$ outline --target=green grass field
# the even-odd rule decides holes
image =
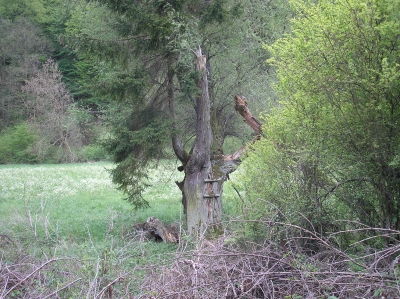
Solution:
[[[174,182],[182,179],[182,174],[176,171],[176,163],[172,161],[164,161],[156,168],[151,171],[150,182],[153,186],[147,189],[144,195],[145,199],[150,203],[151,208],[143,210],[134,211],[129,203],[123,200],[124,195],[115,188],[111,181],[107,169],[112,169],[112,164],[106,162],[81,164],[47,165],[0,165],[0,223],[3,233],[14,236],[26,233],[26,230],[37,233],[41,238],[46,231],[63,239],[86,240],[89,234],[97,240],[101,240],[109,228],[110,221],[116,222],[119,228],[128,227],[139,222],[144,222],[149,216],[154,216],[166,222],[180,221],[183,217],[181,213],[181,194]],[[225,190],[226,211],[232,211],[231,198],[235,196],[228,181]]]
[[[134,211],[131,205],[123,200],[123,194],[115,189],[106,170],[113,167],[111,163],[104,162],[98,163],[54,165],[0,165],[0,236],[5,235],[11,238],[13,243],[6,246],[0,246],[0,263],[18,264],[22,256],[27,256],[36,263],[54,258],[70,258],[77,262],[64,265],[72,271],[74,277],[81,277],[80,285],[74,284],[75,288],[70,287],[64,291],[66,298],[79,298],[95,294],[100,290],[89,287],[94,280],[112,278],[119,273],[128,273],[133,269],[153,263],[163,264],[181,248],[177,245],[141,241],[134,233],[133,224],[146,221],[151,215],[167,223],[173,222],[184,225],[185,220],[182,214],[181,194],[174,182],[182,179],[182,174],[177,171],[176,161],[162,161],[157,168],[151,171],[150,182],[154,186],[147,189],[144,195],[145,199],[149,201],[151,208],[144,210]],[[225,212],[233,211],[234,192],[227,181],[225,191]],[[53,275],[53,289],[60,285],[67,284],[69,280],[65,275]],[[17,288],[13,294],[10,298],[19,298]],[[102,268],[107,260],[107,272]],[[133,276],[137,278],[141,273],[136,271]],[[57,265],[59,270],[64,266]]]
[[[118,227],[128,226],[146,220],[148,216],[155,216],[165,221],[179,220],[180,214],[180,192],[174,185],[174,180],[179,178],[179,174],[167,168],[167,161],[151,173],[154,187],[147,190],[145,197],[150,203],[153,208],[142,211],[134,212],[131,206],[123,200],[123,194],[116,190],[110,179],[107,170],[113,166],[108,163],[53,165],[30,166],[26,165],[0,166],[0,223],[4,234],[15,236],[26,233],[26,229],[38,234],[42,238],[44,233],[48,233],[58,238],[67,239],[86,240],[90,232],[92,239],[101,240],[109,229],[110,221],[116,222]]]

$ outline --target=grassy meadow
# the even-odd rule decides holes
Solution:
[[[158,263],[165,263],[182,248],[178,245],[142,241],[132,228],[135,223],[144,222],[149,216],[154,216],[167,223],[175,222],[180,224],[185,222],[181,206],[181,194],[174,181],[182,179],[182,174],[177,171],[176,161],[163,161],[151,171],[150,182],[154,186],[147,189],[144,196],[150,202],[151,208],[144,210],[134,211],[131,205],[123,200],[123,194],[117,190],[112,183],[107,170],[114,166],[106,162],[79,164],[47,165],[0,165],[0,235],[4,240],[0,239],[0,270],[2,265],[19,265],[28,261],[31,265],[53,260],[54,267],[50,280],[48,272],[43,282],[36,281],[32,287],[37,293],[31,298],[43,296],[49,288],[53,290],[69,284],[75,279],[79,280],[60,292],[62,298],[75,298],[96,297],[101,291],[101,285],[119,275],[129,275],[139,278],[141,274],[137,267]],[[17,287],[0,291],[0,298],[23,298],[24,290]],[[232,211],[234,192],[227,181],[226,188],[226,212]],[[135,288],[135,280],[130,279],[125,288]],[[68,269],[69,275],[58,275],[53,272],[66,271]],[[72,260],[66,263],[64,259]],[[21,276],[29,274],[20,273]]]
[[[87,240],[89,236],[97,241],[101,240],[112,225],[112,229],[122,229],[138,222],[145,221],[148,216],[155,216],[168,222],[180,219],[180,193],[174,185],[174,181],[180,175],[167,168],[167,163],[163,163],[159,168],[152,173],[154,188],[149,188],[145,195],[151,204],[152,208],[144,211],[135,212],[129,204],[123,200],[123,194],[116,190],[110,179],[107,170],[113,166],[108,163],[92,163],[88,164],[43,165],[9,165],[0,167],[0,222],[4,234],[16,237],[23,236],[28,239],[30,233],[35,238],[45,238],[69,240],[80,242]]]

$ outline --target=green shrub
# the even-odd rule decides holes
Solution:
[[[79,160],[83,162],[94,161],[101,161],[108,160],[108,156],[105,150],[102,146],[94,144],[90,145],[88,145],[81,148],[79,152],[78,151]]]
[[[400,114],[399,85],[400,72],[399,63],[399,2],[394,0],[367,1],[363,0],[337,1],[322,0],[317,2],[309,1],[290,1],[297,16],[291,23],[292,32],[267,48],[272,58],[267,61],[277,69],[278,82],[277,89],[281,106],[268,117],[264,131],[264,138],[254,145],[254,150],[244,164],[245,174],[239,181],[247,192],[246,203],[253,219],[260,214],[278,223],[285,221],[326,236],[331,232],[370,227],[400,230],[400,170],[398,161],[400,134],[398,118]],[[367,235],[351,233],[337,242],[345,247],[352,242],[365,239]],[[375,237],[371,231],[369,244],[376,247]]]
[[[304,233],[291,225],[315,232],[322,235],[339,229],[336,219],[353,219],[353,211],[338,198],[338,193],[328,192],[331,187],[337,185],[333,175],[327,170],[330,166],[331,159],[323,159],[318,156],[321,152],[312,147],[304,137],[310,137],[306,131],[303,132],[290,115],[286,115],[280,110],[268,116],[265,120],[268,134],[252,146],[247,158],[241,164],[239,174],[233,178],[236,189],[242,191],[241,213],[246,220],[252,220],[248,223],[245,231],[247,235],[257,239],[268,237],[277,241],[290,237]],[[254,222],[253,220],[264,220],[268,221],[268,227],[262,222]],[[290,226],[278,225],[284,223]]]
[[[0,135],[0,164],[23,163],[33,163],[37,162],[36,155],[33,154],[30,149],[35,143],[37,139],[37,136],[34,131],[30,130],[26,122],[12,127],[9,127],[3,130]]]

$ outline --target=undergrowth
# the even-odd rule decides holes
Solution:
[[[111,184],[106,169],[112,165],[105,163],[48,166],[0,166],[0,189],[0,298],[149,298],[223,298],[227,299],[242,298],[298,299],[303,298],[333,299],[344,298],[378,298],[392,299],[400,297],[400,256],[399,231],[360,227],[323,236],[313,230],[267,218],[252,220],[231,213],[235,208],[235,193],[228,182],[226,186],[227,204],[223,235],[211,240],[193,240],[185,234],[179,193],[173,182],[180,175],[169,171],[171,161],[165,161],[153,174],[154,189],[150,189],[145,193],[153,207],[149,210],[135,212]],[[158,243],[147,240],[145,235],[133,229],[134,223],[143,222],[150,216],[154,216],[168,223],[174,222],[181,231],[181,242],[177,244]],[[347,248],[340,248],[337,241],[343,235],[350,235],[364,233],[370,237],[352,244]],[[376,248],[370,245],[373,239],[388,238],[390,246]]]
[[[85,298],[101,296],[107,292],[103,288],[119,276],[118,285],[112,288],[113,298],[125,298],[123,294],[134,292],[135,287],[144,276],[144,269],[150,265],[163,265],[173,258],[173,254],[183,250],[182,245],[148,242],[133,229],[134,224],[143,222],[152,216],[182,228],[183,218],[181,204],[181,193],[173,181],[182,179],[175,161],[162,161],[151,171],[150,182],[153,186],[147,189],[144,195],[151,205],[151,209],[136,211],[123,199],[123,194],[116,190],[110,179],[108,170],[112,168],[112,164],[104,162],[81,164],[49,165],[0,165],[0,298]]]

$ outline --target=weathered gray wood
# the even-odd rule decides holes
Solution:
[[[160,220],[154,217],[149,217],[145,223],[139,223],[134,226],[136,230],[142,231],[146,233],[148,238],[157,241],[162,241],[168,243],[179,243],[179,234],[177,230],[174,226],[170,225],[166,225]]]
[[[186,211],[187,225],[187,229],[192,235],[203,236],[206,232],[210,225],[214,225],[218,223],[222,220],[222,206],[221,197],[215,198],[204,198],[203,194],[209,194],[213,189],[209,182],[205,183],[205,180],[210,180],[214,178],[211,160],[211,153],[212,133],[210,113],[210,101],[208,87],[208,82],[206,64],[206,56],[202,54],[201,47],[196,52],[196,69],[201,75],[197,83],[200,93],[196,99],[196,113],[197,117],[196,132],[196,138],[194,146],[185,169],[184,193],[185,193],[187,207]]]
[[[222,180],[220,179],[206,179],[203,181],[207,183],[210,182],[218,182]]]
[[[201,48],[195,51],[196,59],[196,69],[200,74],[197,84],[200,92],[196,99],[196,138],[193,146],[190,152],[186,153],[178,139],[174,139],[174,149],[178,158],[183,164],[177,169],[184,172],[185,176],[182,182],[176,182],[182,193],[182,202],[186,216],[187,229],[191,235],[203,236],[210,232],[221,233],[222,207],[222,197],[224,181],[229,178],[229,174],[236,170],[237,165],[240,161],[241,156],[245,153],[247,148],[243,147],[233,154],[227,156],[223,154],[221,146],[215,138],[219,133],[212,130],[216,128],[215,123],[217,115],[214,113],[211,118],[211,110],[210,97],[208,87],[208,76],[206,55],[202,54]],[[248,108],[248,104],[245,98],[240,96],[235,96],[235,109],[239,112],[246,122],[255,132],[258,136],[262,134],[261,129],[261,125],[252,115]],[[170,95],[172,103],[173,91],[173,79],[169,84],[171,90]],[[173,105],[169,108],[173,111]]]

